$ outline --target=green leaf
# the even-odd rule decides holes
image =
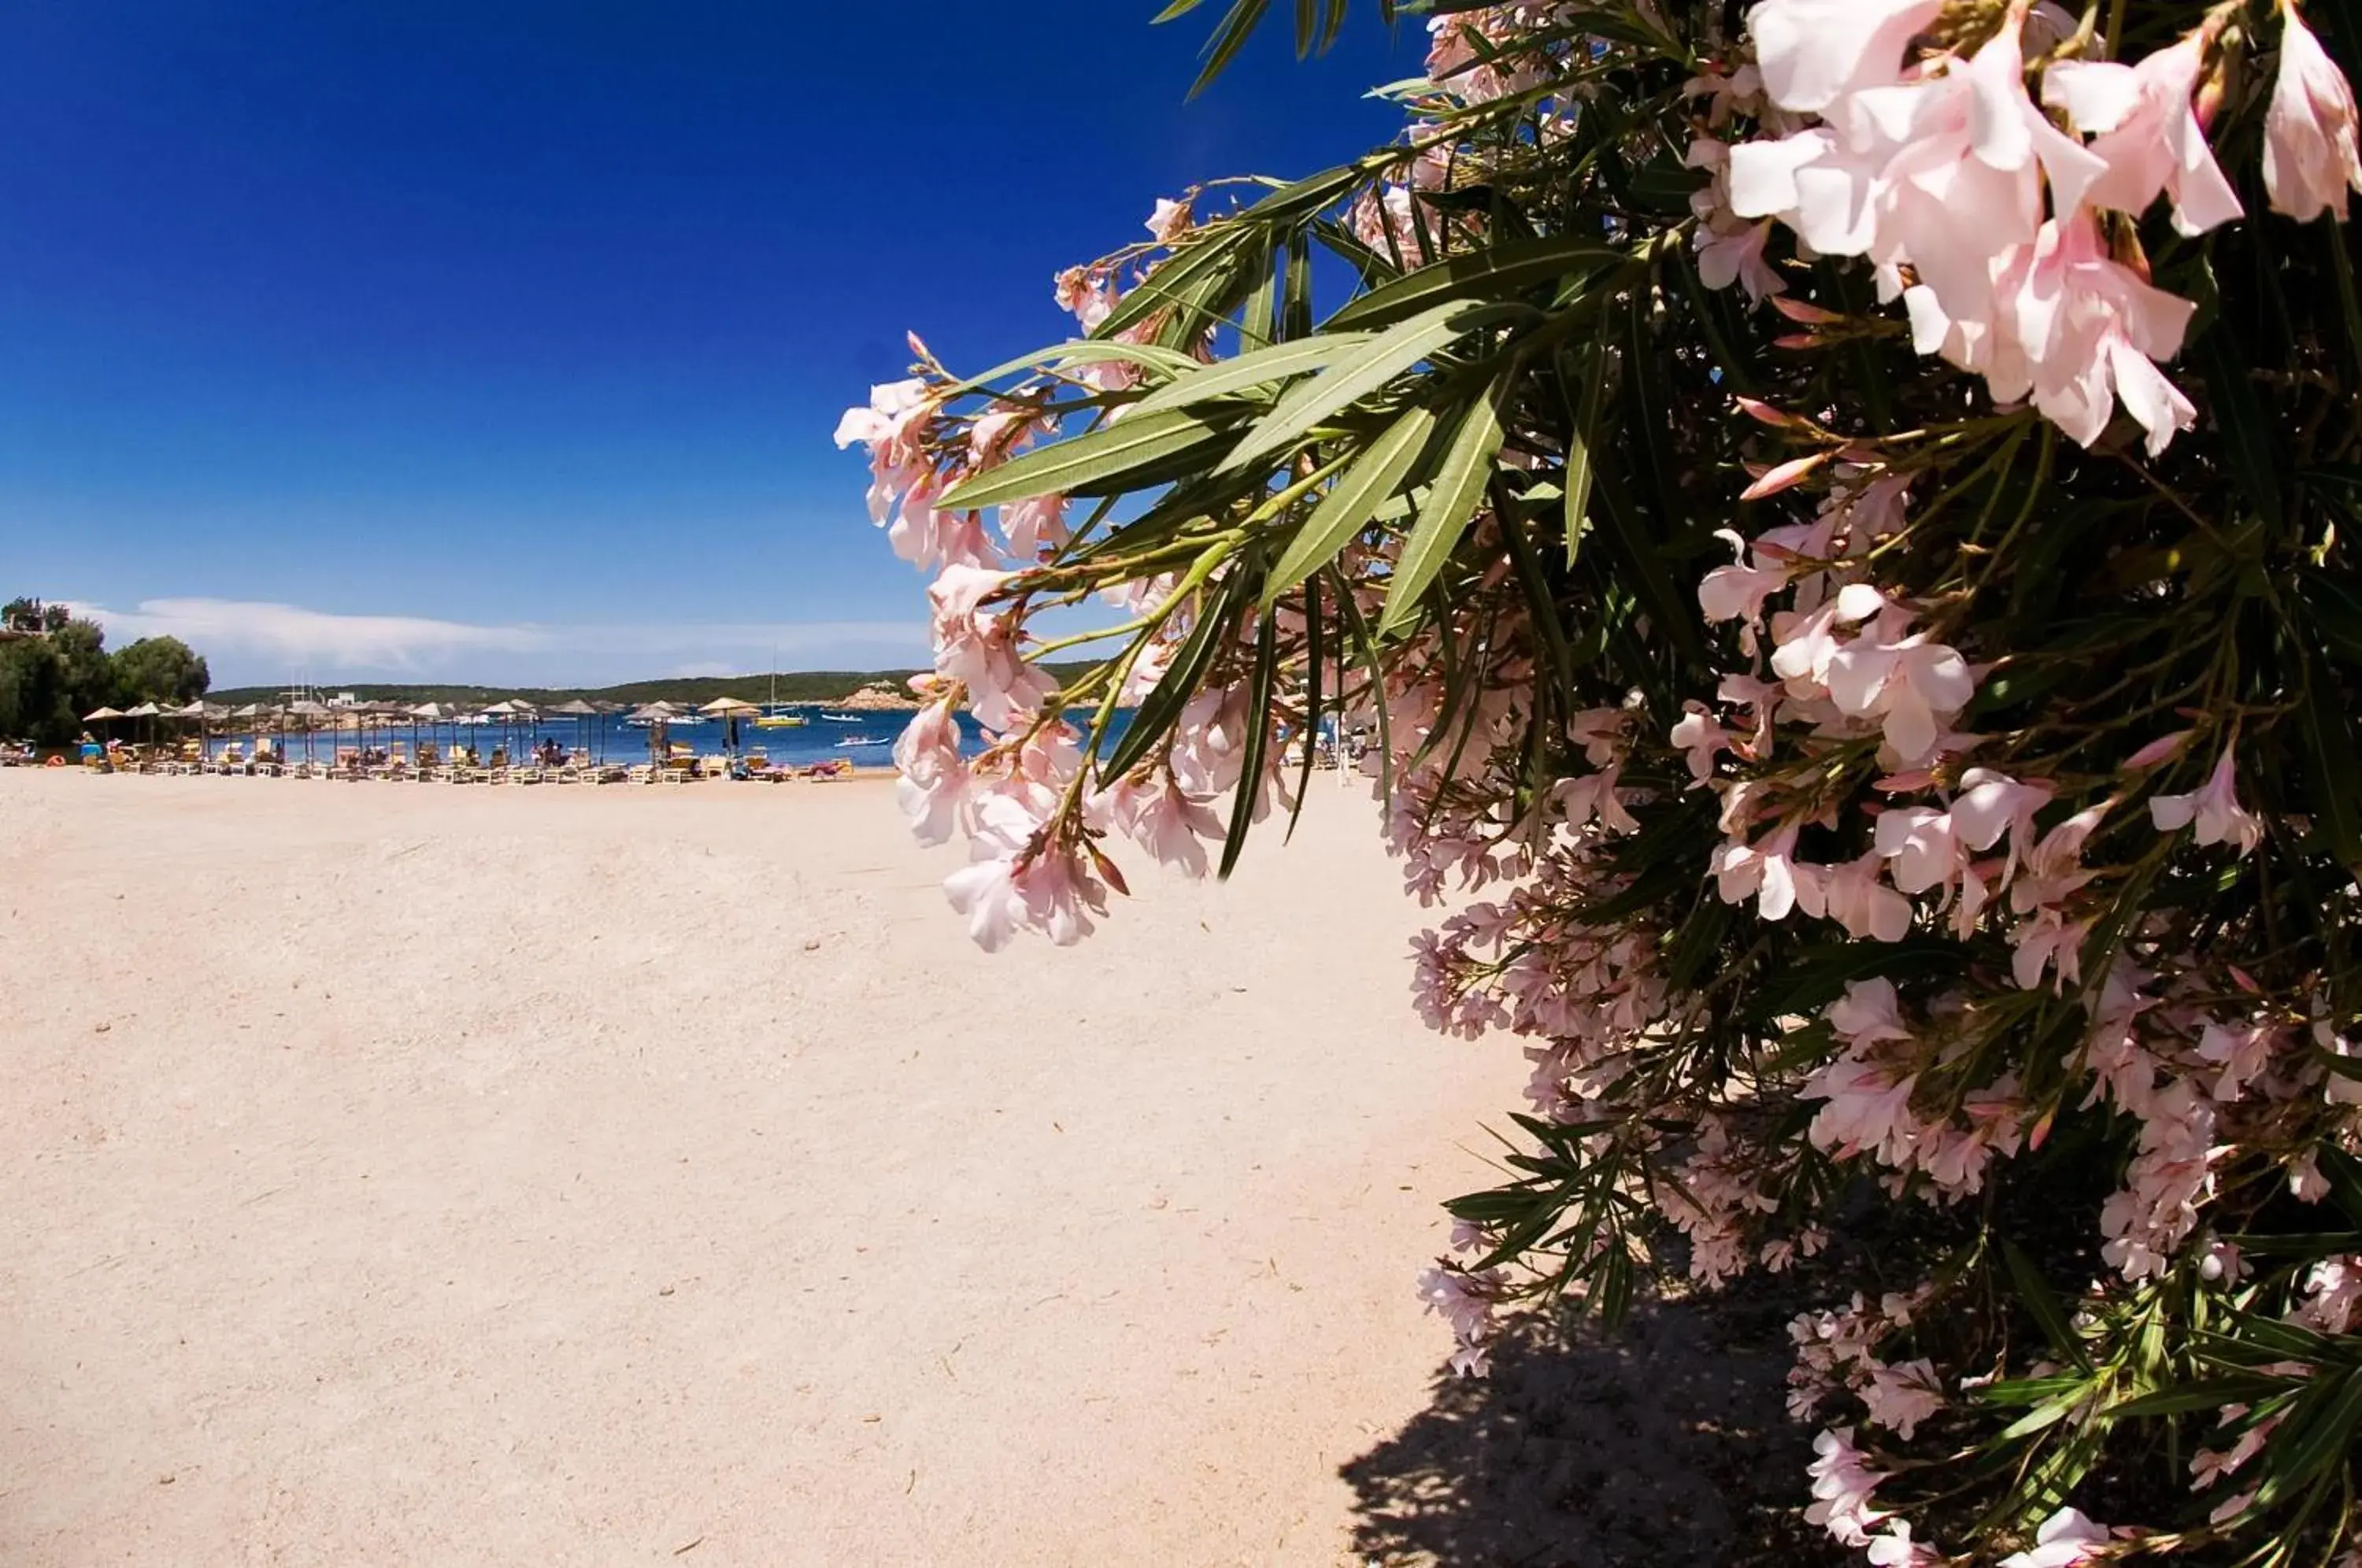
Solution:
[[[1370,327],[1429,311],[1441,302],[1501,301],[1573,273],[1593,271],[1629,260],[1625,252],[1596,242],[1551,237],[1498,244],[1429,264],[1366,293],[1341,309],[1325,324],[1328,328]]]
[[[1296,794],[1283,844],[1290,841],[1308,795],[1322,713],[1322,669],[1325,631],[1319,590],[1320,579],[1316,572],[1305,580],[1306,673],[1305,679],[1306,711],[1303,735],[1304,751]],[[1341,712],[1339,764],[1341,768],[1343,757]],[[1269,604],[1267,600],[1263,610],[1268,618]]]
[[[1261,21],[1268,5],[1268,0],[1236,0],[1209,43],[1206,62],[1187,94],[1192,99],[1217,79]]]
[[[1192,233],[1173,254],[1158,263],[1139,284],[1119,300],[1107,317],[1092,331],[1095,338],[1107,339],[1144,322],[1163,309],[1189,305],[1204,292],[1219,287],[1250,249],[1266,237],[1260,227],[1237,219],[1207,225]]]
[[[1370,340],[1368,334],[1346,333],[1316,337],[1262,348],[1181,375],[1142,401],[1130,418],[1153,410],[1184,407],[1283,381],[1318,370]]]
[[[995,469],[958,484],[939,503],[948,509],[964,509],[1054,493],[1075,493],[1086,486],[1116,480],[1156,462],[1220,442],[1226,432],[1187,411],[1172,410],[1123,418],[1078,436],[1021,455]]]
[[[1437,577],[1485,495],[1494,462],[1504,439],[1496,387],[1475,401],[1462,418],[1440,461],[1424,506],[1391,577],[1379,630],[1382,638],[1408,623],[1417,614],[1418,600]]]
[[[1293,447],[1312,428],[1377,391],[1477,325],[1480,313],[1461,303],[1449,303],[1397,325],[1336,359],[1329,370],[1286,392],[1248,432],[1219,466],[1221,471],[1239,471]]]
[[[1248,724],[1241,758],[1242,772],[1234,797],[1217,875],[1219,880],[1226,880],[1233,870],[1242,848],[1265,782],[1263,766],[1271,727],[1271,707],[1277,665],[1275,617],[1266,613],[1260,617],[1248,709]]]
[[[2222,433],[2224,454],[2242,499],[2261,517],[2268,529],[2277,532],[2283,521],[2280,491],[2283,468],[2275,452],[2269,426],[2249,378],[2249,365],[2235,335],[2219,319],[2199,334],[2192,358],[2206,383],[2210,408]]]
[[[1408,409],[1374,440],[1335,480],[1283,553],[1264,587],[1264,608],[1323,566],[1373,519],[1380,504],[1396,492],[1427,446],[1439,421],[1436,411],[1424,405]]]
[[[2257,1377],[2236,1377],[2217,1379],[2164,1389],[2106,1408],[2106,1415],[2112,1419],[2151,1419],[2203,1411],[2211,1412],[2231,1403],[2254,1403],[2287,1390],[2290,1386],[2287,1380]]]
[[[1632,589],[1663,635],[1685,655],[1703,663],[1705,650],[1695,623],[1699,616],[1694,601],[1677,586],[1619,472],[1601,456],[1595,467],[1594,493],[1601,503],[1600,517],[1607,525],[1603,536],[1628,574]]]
[[[1587,357],[1589,369],[1568,435],[1568,447],[1563,480],[1563,515],[1565,560],[1572,566],[1579,557],[1581,536],[1588,511],[1595,478],[1594,445],[1599,426],[1604,390],[1614,360],[1605,345],[1595,345]]]
[[[2003,1236],[1999,1244],[2021,1301],[2056,1350],[2087,1370],[2090,1364],[2083,1342],[2074,1332],[2065,1312],[2050,1286],[2032,1261],[2014,1242]]]
[[[1074,340],[1012,359],[959,383],[944,394],[945,401],[988,390],[992,382],[1018,371],[1098,363],[1130,363],[1168,377],[1199,368],[1201,362],[1186,353],[1154,345],[1117,343],[1109,341]]]
[[[2316,657],[2304,659],[2304,700],[2299,717],[2310,758],[2308,802],[2334,860],[2353,877],[2362,877],[2362,760],[2358,760],[2351,717],[2331,673]]]
[[[2309,1387],[2291,1408],[2284,1428],[2268,1441],[2259,1459],[2260,1483],[2254,1504],[2258,1508],[2271,1508],[2323,1475],[2334,1463],[2350,1455],[2362,1425],[2362,1367],[2353,1367],[2334,1375],[2328,1368],[2317,1369]]]
[[[1162,678],[1136,709],[1120,741],[1103,766],[1101,778],[1112,779],[1130,772],[1173,726],[1190,697],[1194,695],[1217,649],[1228,643],[1235,627],[1235,587],[1243,575],[1234,572],[1217,586],[1204,591],[1198,620]]]

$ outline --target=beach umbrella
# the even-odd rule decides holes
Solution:
[[[416,731],[419,724],[425,724],[429,737],[440,746],[438,729],[451,711],[443,703],[428,701],[412,706],[408,711],[412,721],[414,754],[416,748]]]
[[[737,721],[743,716],[758,714],[761,711],[758,705],[725,695],[701,706],[697,712],[724,721],[727,738],[724,748],[734,754],[736,748]]]
[[[199,728],[199,756],[202,761],[204,749],[204,722],[207,717],[206,706],[200,698],[177,708],[160,709],[160,716],[176,720],[195,721]]]
[[[121,716],[127,719],[143,718],[150,721],[148,732],[151,744],[154,737],[154,725],[152,721],[158,717],[161,711],[154,701],[149,701],[122,711]]]
[[[102,706],[83,716],[83,723],[104,724],[124,716],[121,711],[108,705]]]
[[[309,699],[304,699],[287,705],[283,711],[284,716],[304,720],[303,727],[306,745],[306,764],[312,763],[314,756],[315,720],[331,716],[332,712],[326,705]]]
[[[602,715],[603,710],[597,704],[579,698],[555,705],[546,711],[549,715],[574,718],[577,722],[578,733],[581,735],[586,754],[590,749],[590,722]]]

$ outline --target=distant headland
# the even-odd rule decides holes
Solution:
[[[458,683],[404,683],[313,681],[313,689],[328,695],[351,694],[357,701],[445,704],[458,710],[476,710],[500,700],[512,699],[546,708],[576,699],[635,705],[665,701],[694,708],[724,697],[753,702],[868,710],[914,709],[919,705],[907,682],[918,669],[862,671],[783,671],[718,677],[663,678],[594,688],[527,687]],[[234,705],[281,700],[288,689],[279,685],[217,688],[206,694],[210,701]],[[1063,666],[1046,666],[1054,676],[1062,674]]]

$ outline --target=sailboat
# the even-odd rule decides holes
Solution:
[[[782,729],[806,727],[810,720],[803,714],[785,709],[778,703],[776,693],[777,675],[776,668],[770,675],[770,695],[761,712],[752,723],[758,729]]]

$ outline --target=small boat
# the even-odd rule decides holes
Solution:
[[[777,698],[777,672],[775,668],[770,678],[770,696],[760,715],[753,721],[755,727],[761,729],[780,729],[807,727],[809,721],[805,715],[783,708]],[[777,656],[775,648],[772,661],[776,667]]]
[[[822,712],[822,717],[830,722],[844,723],[858,723],[862,722],[858,715]]]
[[[834,743],[838,748],[847,748],[868,747],[890,745],[892,742],[886,738],[856,738],[849,737]]]

